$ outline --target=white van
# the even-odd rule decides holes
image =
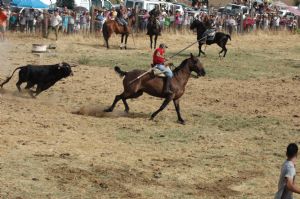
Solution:
[[[143,9],[145,10],[150,11],[155,8],[155,5],[158,5],[160,8],[160,4],[163,2],[156,0],[126,0],[125,2],[125,6],[128,8],[133,8],[137,6],[139,9]]]
[[[76,0],[74,1],[75,7],[83,7],[87,9],[88,10],[90,10],[91,5],[89,0]]]

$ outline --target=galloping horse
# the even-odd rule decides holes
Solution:
[[[121,42],[120,49],[124,48],[127,49],[127,39],[129,35],[132,31],[132,27],[135,23],[135,17],[136,16],[132,15],[128,18],[128,23],[127,27],[128,31],[126,33],[124,26],[120,24],[115,20],[110,20],[106,21],[103,25],[103,36],[106,43],[107,50],[109,48],[109,44],[108,41],[112,34],[112,33],[121,34]],[[123,45],[124,37],[125,35],[125,42]]]
[[[208,45],[215,44],[215,43],[223,49],[219,52],[219,56],[221,57],[221,53],[224,52],[223,57],[225,57],[227,52],[226,44],[227,44],[228,39],[232,40],[231,39],[230,35],[221,32],[217,32],[213,40],[206,40],[206,44]],[[202,55],[201,54],[205,55],[205,51],[204,53],[201,48],[202,48],[203,42],[202,44],[201,38],[203,41],[203,33],[207,30],[205,26],[202,22],[197,19],[193,21],[190,27],[191,30],[195,29],[196,27],[197,31],[197,38],[199,45],[199,52],[198,56]]]
[[[115,71],[120,74],[121,77],[125,76],[123,83],[124,90],[122,94],[116,96],[114,102],[109,108],[104,111],[108,112],[112,112],[116,105],[119,100],[122,100],[125,107],[125,112],[129,112],[129,107],[126,101],[128,99],[137,98],[141,96],[145,92],[152,96],[163,98],[165,99],[163,103],[159,109],[151,115],[151,120],[169,104],[169,102],[173,100],[177,114],[179,124],[184,124],[185,122],[182,118],[180,113],[179,98],[183,95],[185,91],[185,87],[190,77],[192,71],[196,72],[198,76],[205,76],[205,71],[199,59],[195,57],[191,54],[190,58],[186,59],[173,71],[174,75],[171,82],[171,85],[173,93],[166,96],[163,91],[164,83],[164,78],[154,76],[153,73],[149,73],[140,78],[137,78],[142,74],[146,72],[142,70],[133,70],[129,72],[122,71],[119,67],[115,66]]]
[[[154,50],[156,47],[157,39],[160,34],[161,36],[161,29],[158,27],[157,26],[155,19],[156,21],[155,17],[154,19],[149,20],[149,22],[147,26],[147,34],[149,35],[150,39],[150,46],[151,50],[153,45]],[[154,46],[153,43],[153,36],[155,36],[154,39]]]

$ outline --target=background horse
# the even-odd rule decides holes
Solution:
[[[145,92],[152,96],[163,98],[165,99],[163,103],[159,109],[151,115],[151,120],[169,104],[169,102],[173,100],[177,114],[179,123],[183,124],[185,123],[181,116],[180,111],[179,101],[180,97],[184,94],[185,87],[190,77],[192,71],[196,72],[198,76],[205,76],[205,71],[199,59],[195,57],[191,53],[191,57],[185,60],[173,71],[174,75],[171,82],[171,85],[173,93],[166,96],[163,91],[164,83],[164,79],[159,77],[154,76],[152,72],[145,75],[141,78],[136,80],[136,78],[146,72],[142,70],[135,70],[128,72],[122,71],[119,67],[115,67],[115,71],[121,75],[119,76],[125,76],[123,83],[124,90],[122,94],[116,96],[114,101],[110,108],[109,108],[104,111],[108,112],[112,112],[116,105],[119,100],[122,100],[125,107],[125,112],[129,112],[129,107],[126,101],[128,99],[137,98],[141,96]]]
[[[213,40],[206,40],[206,44],[208,45],[215,44],[215,43],[223,49],[219,52],[219,56],[221,57],[221,53],[224,52],[223,57],[225,57],[227,52],[226,44],[227,44],[228,39],[232,40],[231,39],[230,35],[220,32],[216,32],[215,36]],[[205,55],[205,51],[204,53],[201,48],[202,48],[203,42],[204,41],[203,34],[207,29],[203,23],[197,19],[198,20],[194,20],[191,25],[190,28],[192,30],[196,28],[197,30],[197,38],[199,45],[199,52],[198,56],[202,55],[201,54]],[[198,40],[203,39],[200,41]]]
[[[121,42],[120,49],[124,48],[127,49],[127,40],[130,33],[132,33],[132,28],[135,23],[135,16],[133,15],[131,15],[128,20],[128,23],[127,28],[128,32],[127,33],[124,29],[124,26],[120,24],[115,20],[110,20],[106,21],[103,25],[103,36],[106,43],[107,50],[109,48],[109,44],[108,41],[112,34],[112,33],[121,34]],[[124,37],[125,35],[125,41],[123,45]]]
[[[160,34],[161,36],[161,30],[158,26],[157,28],[156,21],[156,19],[151,19],[153,20],[149,20],[149,22],[147,26],[147,34],[149,35],[150,39],[150,46],[151,50],[153,45],[154,50],[156,47],[157,39]],[[154,37],[154,46],[153,43],[153,35]]]

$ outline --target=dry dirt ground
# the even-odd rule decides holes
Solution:
[[[149,121],[150,114],[160,106],[162,100],[145,95],[138,99],[129,101],[130,113],[125,115],[123,105],[119,103],[114,113],[105,114],[101,111],[110,105],[115,95],[122,91],[121,79],[114,72],[112,67],[118,65],[127,70],[134,68],[148,69],[152,51],[147,48],[148,42],[145,36],[140,35],[135,38],[136,47],[130,37],[127,51],[118,49],[119,37],[111,40],[112,49],[108,50],[104,49],[102,39],[78,36],[60,38],[57,43],[57,50],[47,54],[35,55],[30,52],[32,43],[54,44],[55,40],[43,40],[36,37],[20,35],[10,35],[8,41],[0,44],[0,77],[1,81],[13,71],[15,67],[31,63],[40,64],[50,64],[64,61],[80,64],[74,71],[74,76],[61,81],[35,99],[31,99],[27,93],[18,93],[15,86],[17,75],[0,91],[0,198],[17,198],[21,199],[44,198],[208,198],[273,198],[276,189],[281,165],[285,158],[285,148],[289,142],[300,143],[300,36],[283,33],[277,34],[257,34],[233,37],[228,46],[228,57],[220,61],[217,55],[218,46],[210,46],[206,47],[207,57],[201,59],[207,71],[207,76],[199,79],[191,78],[181,102],[182,113],[187,124],[183,126],[176,123],[176,114],[172,103],[153,121]],[[168,56],[196,40],[194,34],[187,33],[166,35],[159,39],[169,45]],[[198,47],[194,46],[173,60],[176,65],[189,56],[190,51],[196,53]]]

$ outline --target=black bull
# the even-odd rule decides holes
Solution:
[[[19,70],[19,79],[16,85],[20,93],[21,91],[21,84],[25,82],[27,83],[25,89],[28,90],[31,97],[34,97],[54,85],[56,82],[73,74],[71,67],[74,67],[67,63],[63,63],[52,65],[28,65],[19,67],[15,69],[10,77],[9,77],[2,83],[0,85],[1,89],[6,83],[8,83],[13,76],[16,71]],[[30,88],[35,87],[33,86],[37,85],[36,91],[31,90]],[[35,92],[35,96],[33,95]]]

